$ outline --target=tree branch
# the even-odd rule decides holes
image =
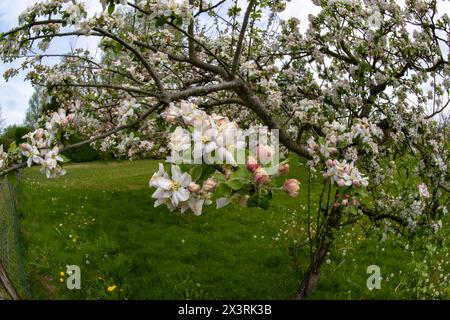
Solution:
[[[92,29],[116,41],[133,53],[141,62],[149,73],[162,95],[164,100],[166,94],[165,89],[158,74],[155,72],[146,59],[138,50],[128,43],[119,37],[101,28],[96,27]]]
[[[245,34],[248,24],[251,12],[255,3],[255,0],[250,0],[244,16],[243,23],[240,32],[236,49],[235,54],[233,60],[232,69],[231,71],[232,75],[235,75],[237,70],[242,52],[242,48],[244,39],[245,38]]]
[[[136,120],[128,124],[116,127],[116,128],[100,135],[91,138],[62,148],[58,151],[61,153],[65,152],[65,151],[83,146],[105,138],[113,134],[126,129],[131,128],[135,126],[144,120],[152,113],[159,108],[165,104],[163,102],[159,102],[153,106]],[[10,173],[23,168],[27,166],[27,162],[23,162],[14,165],[7,169],[0,171],[0,178]]]

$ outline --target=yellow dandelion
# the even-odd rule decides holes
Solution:
[[[66,274],[62,271],[60,273],[61,278],[62,277]]]
[[[60,222],[59,227],[62,227],[64,225],[61,223]]]
[[[59,280],[61,283],[65,281],[63,280],[65,279],[61,278]]]
[[[106,289],[110,292],[112,292],[118,287],[115,285],[111,286],[110,286]]]

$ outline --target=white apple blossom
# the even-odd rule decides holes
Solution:
[[[20,146],[22,150],[22,155],[26,157],[27,159],[27,166],[30,167],[33,163],[37,164],[41,164],[43,160],[41,157],[40,153],[36,146],[32,146],[28,143],[24,143],[20,145]]]
[[[132,119],[136,118],[136,110],[140,108],[140,104],[138,103],[137,102],[135,98],[130,98],[122,101],[122,102],[117,110],[117,113],[120,125],[124,125],[127,124],[130,119]]]
[[[30,144],[35,146],[39,149],[46,149],[50,147],[54,139],[54,134],[53,134],[46,130],[40,128],[24,136],[23,139],[25,139],[29,140]]]
[[[61,108],[56,112],[53,112],[50,121],[45,124],[46,130],[50,131],[49,132],[57,130],[56,125],[60,126],[61,128],[65,128],[73,119],[73,114],[71,114],[67,115],[66,110]]]
[[[168,161],[175,163],[179,162],[186,158],[186,154],[185,152],[191,148],[191,137],[189,132],[181,127],[177,127],[174,132],[171,133],[169,140],[168,146],[171,150],[171,154],[168,158]]]
[[[64,162],[63,158],[59,155],[59,151],[58,147],[54,147],[54,148],[47,152],[42,162],[42,165],[41,170],[47,177],[48,178],[52,178],[63,175],[67,172],[63,169],[62,169],[58,162]]]
[[[173,207],[178,207],[179,203],[189,200],[190,193],[187,188],[192,181],[191,176],[187,173],[182,173],[179,167],[175,165],[171,165],[171,177],[170,179],[166,172],[162,173],[161,170],[161,166],[159,171],[156,176],[152,177],[150,182],[151,186],[158,189],[153,193],[152,198],[157,199],[154,206],[158,206],[163,203],[169,198]]]
[[[347,163],[345,160],[341,162],[337,160],[328,160],[326,164],[328,169],[324,174],[325,178],[330,178],[334,182],[340,187],[353,187],[357,188],[362,186],[363,187],[368,187],[368,178],[361,174],[357,168],[351,163]]]
[[[206,127],[202,126],[195,126],[192,135],[194,146],[193,155],[194,159],[194,163],[201,163],[202,159],[208,159],[208,161],[211,161],[209,156],[217,147],[216,141],[217,135],[217,129],[209,126]]]
[[[162,163],[160,163],[158,172],[155,173],[150,180],[150,186],[156,188],[156,191],[152,194],[152,198],[156,199],[154,206],[156,207],[164,204],[171,210],[177,209],[183,213],[190,208],[195,215],[201,215],[203,206],[205,202],[205,198],[195,193],[191,193],[189,190],[192,180],[191,176],[187,173],[182,173],[179,167],[175,165],[171,165],[171,176],[165,171]]]

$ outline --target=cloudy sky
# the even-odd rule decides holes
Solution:
[[[2,116],[6,121],[7,124],[19,124],[24,120],[25,112],[28,106],[28,101],[34,91],[29,81],[24,81],[24,75],[23,73],[5,82],[3,75],[4,71],[21,63],[9,64],[4,64],[0,61],[0,105],[2,108]],[[4,32],[16,26],[18,22],[18,16],[29,6],[40,1],[36,0],[0,0],[0,32]],[[75,43],[75,38],[62,38],[54,41],[52,45],[49,49],[49,53],[68,52]],[[87,39],[77,39],[76,46],[95,50],[97,41],[94,37]],[[101,6],[98,0],[85,0],[91,10],[97,11],[101,10]]]
[[[2,108],[2,118],[6,119],[7,124],[20,123],[23,121],[26,110],[28,106],[28,101],[34,91],[30,83],[24,80],[24,74],[15,77],[6,82],[2,76],[5,70],[13,66],[10,64],[0,64],[0,105]],[[4,32],[16,26],[19,14],[29,6],[40,0],[0,0],[0,32]],[[319,12],[319,8],[312,4],[311,0],[293,0],[288,3],[287,9],[282,15],[283,19],[294,16],[300,19],[301,23],[302,29],[306,29],[308,21],[308,14],[315,14]],[[75,45],[75,38],[64,38],[55,40],[48,51],[55,53],[67,52]],[[86,39],[80,38],[76,40],[76,46],[86,48],[95,51],[97,40],[93,37]],[[101,10],[101,6],[98,0],[84,0],[88,7],[88,12],[93,13]],[[438,9],[442,12],[450,13],[450,1],[443,0],[439,2]],[[403,3],[403,0],[398,1]]]

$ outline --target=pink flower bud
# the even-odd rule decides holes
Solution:
[[[44,137],[44,131],[42,129],[38,129],[37,131],[36,129],[35,135],[37,139],[40,139]]]
[[[66,127],[69,123],[69,120],[66,118],[65,118],[61,120],[61,125],[62,127]]]
[[[257,169],[253,171],[253,177],[255,181],[255,183],[259,185],[267,183],[269,180],[269,176],[266,171],[261,168],[257,168]]]
[[[349,202],[348,199],[343,199],[342,202],[343,207],[344,206],[348,206]]]
[[[30,145],[27,143],[22,143],[20,146],[22,150],[30,152],[32,151],[32,149],[31,145]]]
[[[352,183],[353,186],[357,188],[361,186],[361,182],[358,180],[354,180]]]
[[[165,120],[169,123],[175,123],[177,118],[175,117],[177,116],[171,115],[167,115],[165,118]]]
[[[278,170],[279,174],[285,174],[289,173],[290,167],[288,163],[286,163],[284,164],[280,166],[279,166]]]
[[[358,200],[357,199],[353,199],[351,204],[354,206],[358,206],[359,204]]]
[[[249,156],[248,160],[247,161],[246,166],[247,170],[251,171],[252,172],[259,168],[259,165],[254,157]]]
[[[307,141],[309,148],[313,151],[317,151],[319,148],[319,146],[312,138]]]
[[[200,185],[196,184],[198,183],[192,182],[191,182],[188,187],[189,192],[197,194],[199,193],[201,189]]]
[[[337,182],[337,185],[340,187],[344,187],[345,185],[345,180],[341,179],[340,178]]]
[[[217,185],[216,181],[214,179],[210,178],[206,180],[203,185],[203,191],[208,192],[213,192],[215,189]]]
[[[335,166],[335,164],[334,160],[328,159],[326,162],[326,166],[329,168],[331,168]]]
[[[294,197],[298,196],[298,191],[300,190],[299,181],[296,179],[290,179],[286,180],[283,186],[284,190],[288,193],[289,196]]]

